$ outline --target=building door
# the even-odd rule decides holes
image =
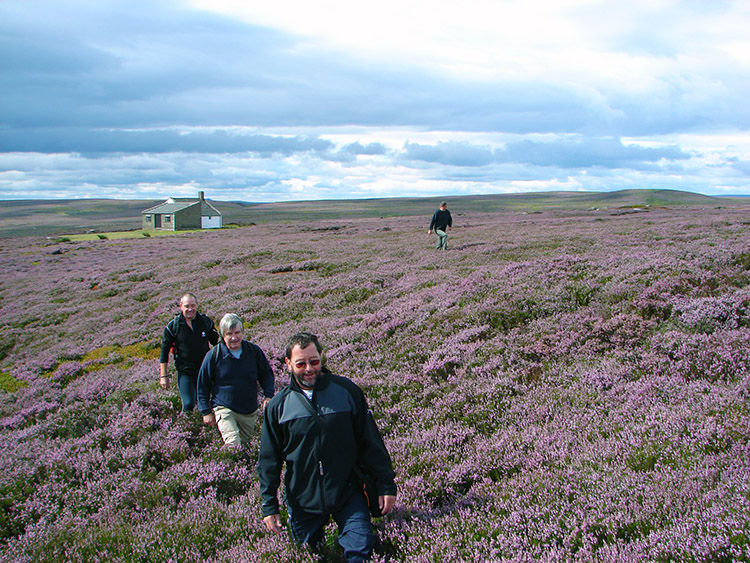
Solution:
[[[161,220],[162,218],[161,214],[155,214],[154,217],[154,227],[157,228],[161,228],[162,224]]]

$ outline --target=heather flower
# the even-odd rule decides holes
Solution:
[[[224,448],[215,428],[205,426],[197,413],[180,414],[177,389],[161,390],[157,385],[159,337],[181,291],[197,292],[201,310],[216,320],[229,311],[243,316],[247,334],[269,357],[279,387],[289,383],[282,356],[285,337],[299,330],[313,330],[325,344],[328,367],[360,383],[395,464],[399,492],[396,512],[375,522],[381,543],[373,561],[605,562],[750,560],[750,494],[747,476],[750,471],[750,338],[746,211],[727,209],[653,209],[647,214],[620,215],[567,212],[477,214],[463,217],[454,234],[454,250],[438,258],[422,237],[423,217],[326,221],[311,230],[308,222],[258,225],[229,231],[67,244],[65,254],[49,255],[46,241],[34,238],[0,240],[1,329],[8,346],[0,371],[28,385],[0,395],[0,561],[120,561],[125,562],[312,561],[288,536],[268,534],[261,520],[255,469],[257,442],[247,449]],[[327,528],[331,560],[340,560],[332,527]]]

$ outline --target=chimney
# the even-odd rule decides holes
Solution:
[[[199,191],[198,193],[199,195],[199,199],[200,201],[204,201],[204,193],[203,191]]]

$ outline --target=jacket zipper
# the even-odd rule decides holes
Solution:
[[[319,482],[319,491],[321,506],[324,512],[328,510],[328,505],[326,496],[324,479],[325,475],[322,460],[318,459],[317,462],[318,466]],[[322,430],[320,421],[318,420],[316,424],[318,432],[315,442],[316,442],[316,446],[314,449],[316,458],[320,450],[320,443],[322,439]],[[307,401],[308,399],[301,390],[294,390],[303,395],[303,400]],[[315,403],[315,398],[311,403],[317,415],[317,407]]]
[[[327,512],[328,506],[326,495],[325,479],[322,461],[318,461],[319,473],[319,491],[320,497],[321,507],[324,512]]]
[[[324,479],[325,474],[322,461],[321,459],[318,459],[318,464],[320,480],[320,484],[321,504],[324,511],[328,510],[327,506],[327,502],[325,486]],[[319,428],[318,435],[316,441],[317,444],[316,451],[319,452],[321,451],[320,443],[322,439],[322,429]],[[315,407],[315,408],[317,412],[317,407]]]

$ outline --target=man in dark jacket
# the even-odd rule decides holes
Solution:
[[[160,361],[160,386],[165,389],[169,388],[171,379],[167,371],[170,349],[173,353],[177,375],[177,382],[182,401],[182,411],[190,411],[196,406],[196,389],[198,372],[202,361],[211,346],[218,342],[219,336],[211,319],[207,316],[198,312],[198,303],[196,297],[191,293],[185,293],[179,301],[180,312],[165,328],[162,339]]]
[[[258,467],[264,522],[269,530],[280,533],[283,529],[277,495],[282,467],[285,462],[285,486],[290,530],[295,540],[307,545],[315,552],[319,552],[325,526],[330,516],[337,522],[339,533],[339,542],[349,563],[370,560],[375,541],[367,501],[359,484],[355,467],[362,466],[375,477],[379,494],[378,502],[383,514],[390,512],[395,505],[396,487],[390,457],[360,388],[349,379],[334,375],[323,366],[321,346],[314,334],[299,333],[288,341],[285,353],[286,364],[291,374],[290,384],[275,396],[265,408]]]
[[[258,346],[244,339],[244,328],[241,318],[234,314],[226,314],[220,322],[219,329],[222,340],[215,348],[207,353],[200,368],[198,379],[198,407],[203,416],[204,423],[217,426],[226,445],[238,445],[247,444],[255,433],[258,404],[258,386],[262,387],[265,398],[261,404],[261,410],[274,394],[274,376],[266,357]]]
[[[433,215],[428,232],[428,235],[434,231],[438,237],[437,250],[448,250],[447,241],[448,239],[447,230],[452,227],[452,218],[449,210],[448,211],[446,202],[442,202],[439,208]]]

